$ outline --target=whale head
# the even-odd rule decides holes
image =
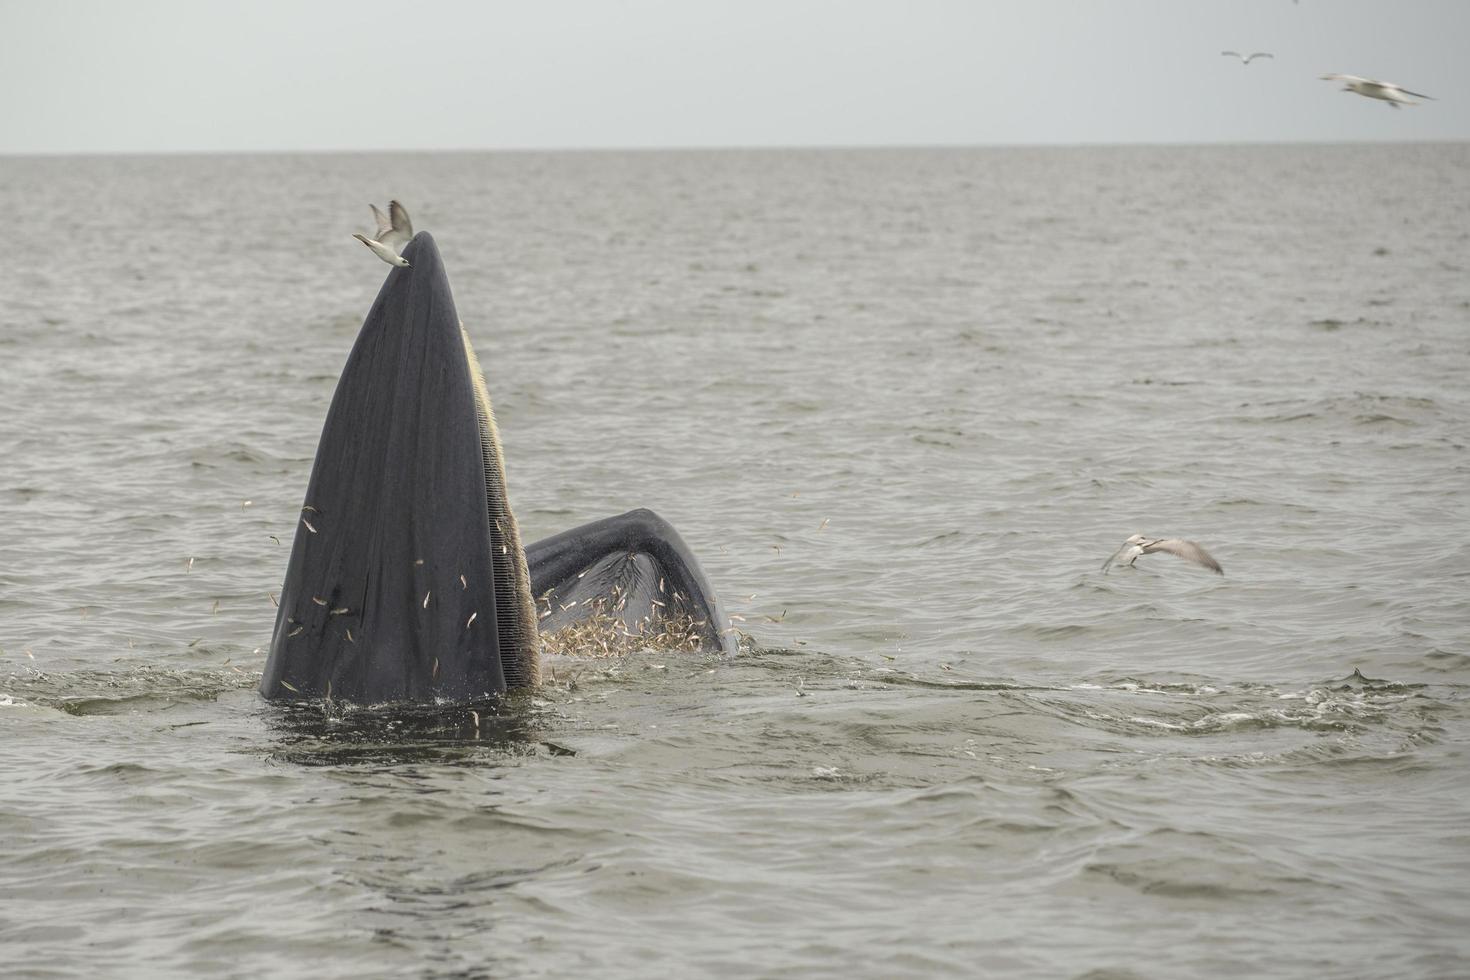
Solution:
[[[538,645],[525,557],[506,495],[502,454],[479,364],[458,317],[442,260],[431,235],[421,232],[404,248],[402,267],[390,270],[344,366],[326,417],[281,591],[278,614],[260,689],[265,698],[283,700],[324,699],[361,704],[400,702],[471,702],[537,683]]]

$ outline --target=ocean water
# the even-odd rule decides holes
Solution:
[[[1470,145],[59,158],[0,158],[0,210],[12,217],[0,304],[0,974],[28,977],[936,977],[1458,977],[1470,974],[1470,385]],[[512,500],[527,541],[640,505],[677,525],[747,635],[743,654],[556,660],[553,681],[476,727],[459,713],[332,715],[265,704],[255,692],[297,512],[336,375],[387,269],[350,238],[392,196],[436,237],[497,406]],[[1223,578],[1163,554],[1102,575],[1102,561],[1132,532],[1197,539],[1225,565]]]

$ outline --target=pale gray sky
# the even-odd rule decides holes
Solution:
[[[0,0],[0,153],[1169,142],[1470,139],[1470,3],[1465,0],[759,0],[551,0],[476,3],[451,0],[126,0]],[[1389,80],[1440,100],[1396,111],[1317,79],[1329,71]],[[1223,49],[1274,51],[1276,59],[1243,66],[1218,54]]]

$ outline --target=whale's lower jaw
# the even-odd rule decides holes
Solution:
[[[402,252],[411,267],[391,269],[347,360],[325,421],[280,597],[280,607],[260,690],[266,698],[286,700],[320,698],[361,704],[479,700],[536,683],[539,676],[535,616],[525,558],[506,496],[504,473],[491,407],[471,348],[457,317],[449,284],[432,236],[421,232]]]

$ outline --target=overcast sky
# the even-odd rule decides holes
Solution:
[[[979,144],[1470,139],[1470,0],[682,0],[524,0],[515,3],[442,0],[126,0],[0,0],[0,153]],[[1389,80],[1439,100],[1397,111],[1318,79],[1328,71]],[[1231,49],[1275,53],[1246,67],[1219,54]]]

